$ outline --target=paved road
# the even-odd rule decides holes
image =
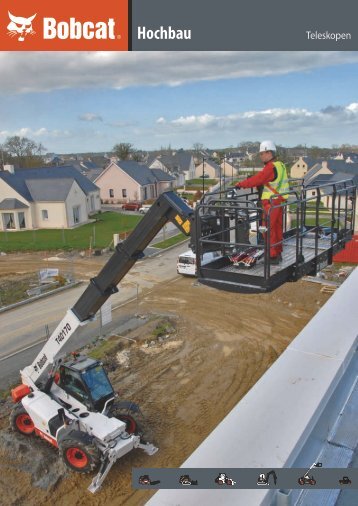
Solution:
[[[51,333],[64,315],[68,308],[72,307],[84,290],[87,284],[28,304],[4,313],[0,315],[0,389],[7,385],[10,374],[29,363],[39,350],[41,346],[35,347],[34,344],[43,341],[46,334],[44,325],[48,324]],[[119,292],[111,297],[112,307],[117,307],[131,299],[136,299],[137,289],[140,294],[145,289],[150,289],[158,283],[172,279],[176,277],[176,261],[178,254],[188,249],[188,244],[184,243],[161,254],[138,261],[119,285]],[[93,337],[98,334],[99,324],[95,322],[84,327],[86,330],[80,333]],[[17,353],[25,348],[30,348],[25,352]]]

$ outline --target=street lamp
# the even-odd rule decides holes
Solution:
[[[225,153],[223,162],[224,166],[223,168],[224,184],[224,190],[225,188],[225,184],[226,168],[226,155]]]

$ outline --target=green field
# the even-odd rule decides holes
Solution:
[[[132,230],[142,218],[141,216],[115,213],[116,212],[104,212],[93,216],[95,222],[73,229],[45,229],[29,231],[0,232],[0,251],[6,252],[19,251],[43,251],[71,249],[80,250],[90,248],[103,248],[108,247],[113,239],[113,233],[124,233]]]
[[[330,227],[331,225],[331,220],[326,218],[327,217],[320,217],[319,220],[319,225],[322,226]],[[315,226],[316,224],[316,219],[312,217],[313,218],[306,218],[305,223],[306,226]],[[293,219],[291,223],[291,228],[295,228],[297,223],[296,219]]]
[[[166,240],[160,242],[153,245],[156,248],[164,249],[184,241],[184,240],[189,238],[182,233],[179,233],[179,234],[169,238]]]
[[[185,183],[187,190],[189,186],[191,186],[202,185],[204,180],[204,185],[207,186],[212,185],[217,183],[218,181],[217,179],[203,178],[196,178],[198,179],[194,179],[186,181],[186,185]]]

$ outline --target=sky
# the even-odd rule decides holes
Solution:
[[[358,144],[358,52],[47,52],[1,52],[0,57],[0,145],[10,136],[21,135],[42,143],[48,152],[61,153],[110,151],[116,143],[129,142],[137,149],[150,150],[170,146],[174,148],[191,148],[195,142],[211,149],[235,146],[244,141],[270,139],[286,147],[301,144],[331,147],[343,143]]]

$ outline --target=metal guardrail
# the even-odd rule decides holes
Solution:
[[[331,263],[334,253],[338,252],[353,235],[354,227],[356,196],[356,187],[351,179],[307,186],[300,185],[287,192],[288,200],[279,203],[276,196],[271,197],[271,206],[267,214],[262,207],[258,191],[251,189],[234,195],[235,188],[205,194],[196,210],[196,227],[193,242],[197,255],[197,263],[200,281],[206,284],[216,284],[225,289],[235,289],[235,285],[241,289],[250,283],[247,277],[254,275],[262,279],[255,279],[255,284],[263,291],[267,291],[287,280],[296,280],[304,274],[315,274],[323,265]],[[254,246],[263,253],[262,273],[257,273],[259,269],[233,272],[229,275],[225,259],[231,255]],[[279,268],[273,267],[270,257],[270,248],[281,244],[285,248],[295,246],[295,253],[284,261]],[[275,244],[271,242],[271,229],[272,213],[278,209],[282,209],[283,223],[283,240]],[[216,260],[211,264],[201,268],[201,258],[206,251],[221,251],[221,261]],[[322,209],[322,202],[325,198],[327,206]],[[280,270],[280,280],[274,280]],[[310,254],[306,255],[308,246]],[[252,230],[248,232],[250,225]]]

